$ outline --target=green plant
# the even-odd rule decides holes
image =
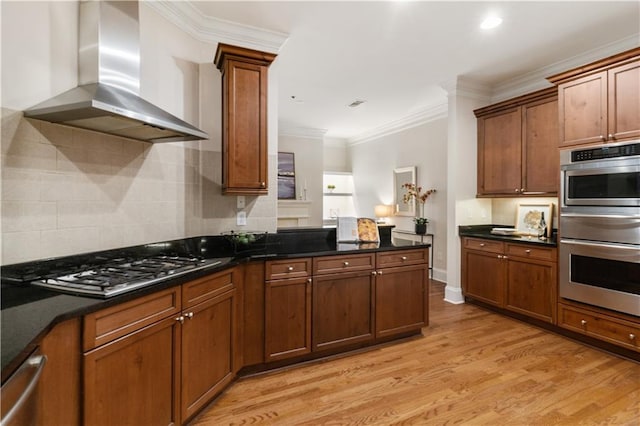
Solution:
[[[428,224],[429,222],[427,218],[421,217],[416,217],[412,219],[417,225],[421,225]]]
[[[335,189],[335,185],[331,184],[328,184],[327,187],[327,189],[331,190]]]

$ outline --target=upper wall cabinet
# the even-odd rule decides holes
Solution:
[[[558,85],[560,140],[560,146],[568,146],[592,143],[613,142],[640,137],[640,47],[551,77],[547,79]]]
[[[223,116],[222,161],[222,186],[224,194],[255,195],[265,195],[268,191],[267,111],[268,67],[277,56],[273,54],[219,43],[216,53],[214,63],[222,73],[222,112]]]
[[[478,132],[478,196],[556,195],[557,191],[559,171],[558,142],[558,116],[557,89],[553,87],[479,109],[474,111],[477,118]]]

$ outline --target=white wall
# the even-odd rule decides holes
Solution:
[[[393,196],[393,170],[398,167],[417,166],[417,183],[424,188],[434,188],[438,191],[428,199],[425,205],[425,215],[429,220],[429,232],[435,233],[434,270],[434,278],[446,281],[446,252],[447,242],[446,238],[447,220],[446,208],[447,204],[447,118],[439,119],[367,142],[351,146],[350,152],[354,179],[356,208],[359,216],[374,217],[374,206],[378,204],[392,204]],[[414,230],[413,218],[397,216],[391,219],[398,229]]]
[[[221,160],[220,156],[221,118],[220,74],[212,64],[216,45],[196,41],[160,16],[142,1],[140,6],[141,96],[208,132],[212,140],[163,144],[149,144],[23,118],[21,111],[77,85],[77,22],[78,4],[74,2],[2,2],[2,100],[2,264],[32,260],[205,234],[215,234],[235,228],[235,197],[221,196]],[[269,71],[269,159],[270,195],[263,197],[250,197],[247,201],[248,229],[274,231],[276,227],[277,107],[277,59]]]
[[[324,163],[323,170],[333,172],[343,172],[347,173],[352,171],[351,166],[350,149],[349,151],[347,140],[339,138],[329,138],[325,137],[323,141],[324,146],[323,161]]]
[[[287,135],[279,135],[278,148],[280,152],[290,152],[294,153],[297,199],[304,197],[304,190],[306,187],[306,200],[311,201],[310,208],[310,214],[308,226],[322,226],[323,161],[323,143],[321,138],[304,137]]]

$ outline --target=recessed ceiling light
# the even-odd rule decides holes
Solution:
[[[480,28],[485,30],[494,28],[498,26],[502,23],[502,18],[501,18],[497,16],[493,15],[488,17],[481,23]]]

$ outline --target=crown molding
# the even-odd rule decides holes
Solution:
[[[343,138],[329,137],[328,138],[324,138],[323,142],[324,146],[329,147],[333,147],[344,148],[348,146],[348,139]]]
[[[317,139],[323,139],[328,130],[326,129],[313,128],[299,127],[289,127],[285,125],[280,124],[278,132],[279,136],[286,136],[302,138]]]
[[[348,144],[351,146],[357,145],[375,140],[381,137],[396,133],[439,119],[447,117],[448,111],[448,107],[447,103],[444,103],[425,108],[399,119],[388,123],[365,132],[355,137],[348,139]]]
[[[143,3],[150,7],[178,27],[196,39],[201,41],[215,44],[220,42],[277,54],[290,36],[287,34],[232,22],[205,15],[192,5],[192,1],[148,0]]]
[[[582,53],[527,73],[506,81],[493,87],[493,91],[491,101],[493,103],[512,98],[536,90],[552,86],[552,84],[545,79],[549,76],[628,50],[635,48],[640,46],[640,32],[633,35]]]
[[[452,80],[440,83],[439,86],[446,91],[448,97],[461,96],[468,98],[480,100],[489,100],[492,92],[491,87],[482,82],[460,76]]]

